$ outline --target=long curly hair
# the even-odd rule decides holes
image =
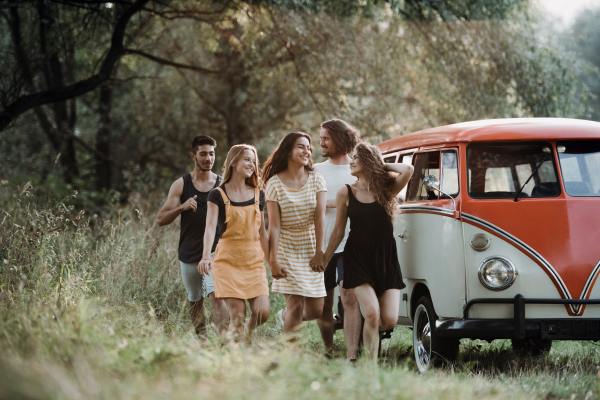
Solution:
[[[312,146],[312,141],[310,136],[303,132],[291,132],[284,137],[274,151],[273,151],[264,164],[262,174],[262,181],[265,185],[269,179],[278,173],[287,169],[289,155],[293,149],[296,141],[299,138],[305,138],[308,140],[312,154],[314,150]],[[311,156],[307,165],[304,167],[307,172],[314,171],[312,156]]]
[[[382,205],[389,216],[393,218],[397,208],[398,202],[396,195],[393,190],[396,174],[386,170],[382,155],[379,148],[367,143],[361,142],[355,148],[355,155],[360,160],[369,190],[375,197],[377,202]]]

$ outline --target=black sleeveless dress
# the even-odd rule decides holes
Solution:
[[[343,254],[344,276],[343,288],[350,289],[366,283],[370,284],[379,298],[387,289],[401,289],[406,286],[403,282],[397,254],[397,248],[393,233],[393,226],[391,218],[386,212],[384,207],[377,202],[369,203],[361,203],[353,195],[350,185],[346,185],[349,193],[348,215],[350,220],[350,230]]]

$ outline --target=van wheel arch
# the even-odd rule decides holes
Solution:
[[[419,299],[424,296],[429,298],[433,304],[431,297],[430,292],[426,284],[422,282],[418,282],[414,287],[411,295],[410,304],[410,318],[414,321],[415,314],[418,304]]]

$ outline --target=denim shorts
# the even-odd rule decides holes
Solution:
[[[208,276],[201,275],[198,271],[198,263],[185,263],[180,261],[180,267],[182,279],[188,295],[188,300],[192,302],[196,302],[214,292],[214,286],[212,272],[212,270]],[[211,258],[215,255],[212,252]]]

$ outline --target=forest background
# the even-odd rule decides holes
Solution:
[[[188,147],[193,135],[208,134],[218,141],[216,167],[220,167],[229,146],[243,142],[255,144],[263,161],[280,138],[290,130],[303,130],[316,137],[319,123],[334,117],[342,118],[359,127],[363,137],[375,143],[409,132],[440,125],[480,119],[518,117],[563,117],[600,119],[600,93],[597,13],[583,13],[570,29],[560,33],[536,4],[525,0],[431,1],[314,0],[190,1],[3,1],[0,5],[0,177],[14,184],[30,181],[36,187],[41,185],[60,196],[76,188],[87,207],[98,207],[116,194],[123,203],[134,193],[164,192],[171,181],[189,170]]]
[[[157,398],[206,396],[220,398],[377,398],[427,396],[439,398],[592,398],[599,395],[600,353],[592,343],[556,343],[551,353],[536,359],[515,355],[505,342],[462,341],[461,363],[420,377],[413,372],[410,331],[397,328],[391,341],[386,341],[380,369],[352,368],[343,363],[343,335],[336,334],[336,358],[330,362],[321,358],[322,345],[315,324],[305,326],[300,354],[284,353],[273,320],[258,330],[254,346],[223,345],[214,337],[203,345],[194,336],[187,316],[185,294],[177,266],[178,225],[158,228],[154,219],[172,181],[192,169],[188,150],[193,136],[207,133],[218,141],[215,171],[219,170],[230,145],[244,142],[256,145],[263,161],[287,131],[302,130],[317,138],[320,122],[338,116],[358,126],[363,138],[374,143],[427,127],[486,118],[531,117],[564,117],[600,120],[600,10],[586,10],[564,31],[544,15],[538,3],[522,0],[171,0],[0,0],[0,398]],[[282,299],[272,295],[272,310],[282,308]]]

